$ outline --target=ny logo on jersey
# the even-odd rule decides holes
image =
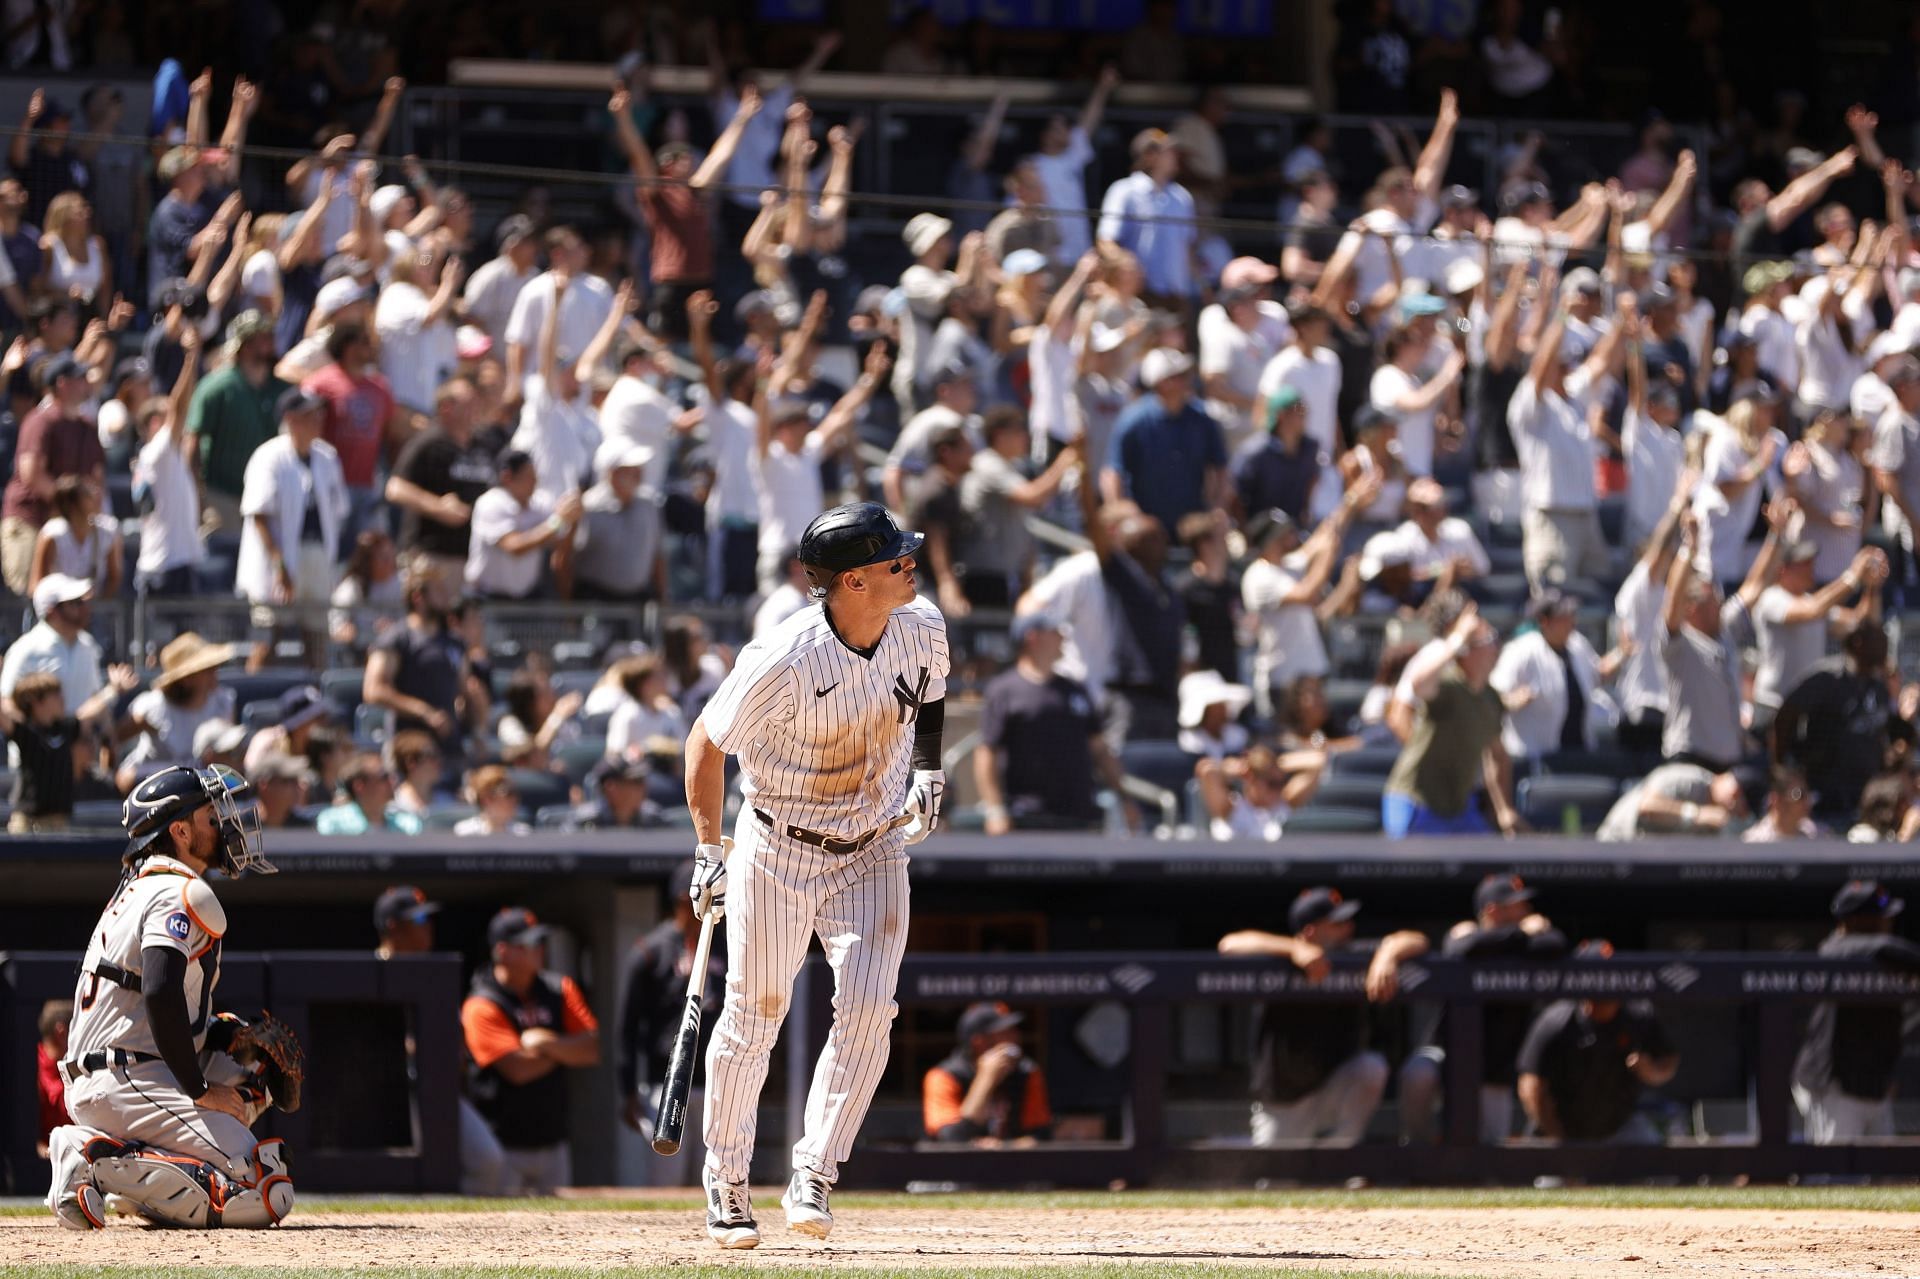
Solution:
[[[928,667],[922,666],[919,670],[917,684],[909,685],[904,675],[896,676],[893,694],[900,705],[897,723],[904,724],[916,721],[930,680]]]

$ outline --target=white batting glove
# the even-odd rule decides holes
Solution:
[[[727,884],[727,859],[731,852],[733,842],[730,837],[723,837],[721,844],[699,844],[688,895],[696,916],[703,919],[710,914],[716,921],[724,917],[724,900]]]
[[[907,844],[912,845],[922,841],[936,829],[946,783],[943,770],[914,770],[904,812],[912,819],[905,826]]]

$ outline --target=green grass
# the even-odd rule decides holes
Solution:
[[[835,1207],[892,1209],[1097,1211],[1108,1210],[1295,1208],[1356,1211],[1419,1208],[1451,1210],[1530,1208],[1681,1209],[1920,1212],[1920,1185],[1847,1187],[1594,1187],[1553,1190],[1444,1188],[1344,1190],[1289,1189],[1012,1192],[968,1192],[948,1194],[841,1192],[835,1195]],[[695,1212],[699,1208],[690,1191],[674,1196],[647,1193],[552,1199],[484,1199],[443,1196],[404,1198],[302,1195],[297,1210],[299,1217],[352,1213],[408,1214],[500,1212]],[[34,1217],[46,1213],[39,1203],[15,1201],[0,1205],[0,1217]]]
[[[869,1266],[847,1271],[864,1279],[898,1273],[904,1279],[1244,1279],[1255,1272],[1265,1279],[1440,1279],[1410,1271],[1297,1269],[1205,1264],[1115,1264],[1070,1267],[1050,1266],[938,1268],[891,1270]],[[575,1279],[588,1268],[548,1269],[528,1266],[382,1267],[375,1271],[340,1268],[262,1269],[250,1270],[220,1267],[220,1276],[256,1275],[266,1279],[358,1279],[372,1272],[384,1279],[535,1279],[546,1275]],[[149,1267],[120,1266],[54,1265],[46,1266],[0,1266],[1,1279],[208,1279],[209,1270],[165,1265]],[[594,1279],[738,1279],[752,1264],[593,1268]]]

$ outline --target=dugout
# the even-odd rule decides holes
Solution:
[[[1685,839],[1612,846],[1574,839],[1380,841],[1377,837],[1321,837],[1256,846],[1024,834],[1001,839],[945,832],[914,851],[912,953],[965,956],[1129,952],[1204,952],[1232,928],[1284,928],[1285,908],[1300,887],[1327,882],[1364,901],[1362,936],[1412,926],[1436,937],[1468,912],[1473,884],[1488,871],[1517,871],[1539,890],[1541,908],[1573,937],[1607,936],[1623,951],[1809,953],[1827,929],[1826,906],[1835,888],[1849,878],[1880,877],[1897,893],[1915,890],[1920,864],[1840,841],[1761,846]],[[564,931],[555,962],[578,976],[608,1036],[616,1022],[623,953],[661,916],[660,890],[670,869],[688,855],[684,833],[535,834],[490,845],[441,834],[339,838],[275,831],[268,841],[283,874],[218,886],[231,918],[230,952],[318,952],[371,965],[371,902],[386,885],[414,882],[446,906],[437,922],[451,1002],[483,955],[485,922],[502,904],[522,903]],[[114,887],[121,840],[74,835],[0,840],[17,903],[8,936],[17,951],[73,952]],[[1244,1007],[1172,1011],[1166,1123],[1177,1137],[1235,1122],[1244,1078]],[[576,1180],[587,1184],[645,1181],[649,1156],[639,1139],[617,1124],[610,1041],[601,1068],[578,1075],[572,1093]],[[1755,1065],[1748,1015],[1733,1005],[1695,1004],[1681,1024],[1683,1071],[1670,1092],[1727,1099],[1742,1097]],[[912,1139],[920,1073],[951,1048],[953,1008],[903,999],[893,1059],[868,1131],[880,1139]],[[1130,1085],[1127,1073],[1081,1059],[1077,1013],[1035,1013],[1056,1094],[1111,1136],[1119,1131]],[[762,1148],[774,1157],[786,1140],[782,1084],[763,1097]],[[30,1030],[9,1034],[8,1071],[33,1043]],[[223,983],[220,1003],[245,1011],[236,987]],[[1920,1096],[1920,1072],[1909,1057],[1910,1095]],[[32,1112],[8,1108],[0,1125]],[[1380,1031],[1391,1054],[1395,1026]]]

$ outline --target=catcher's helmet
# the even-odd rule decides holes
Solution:
[[[212,805],[218,840],[211,862],[232,878],[249,871],[274,874],[275,869],[264,857],[257,806],[250,784],[232,769],[217,765],[207,768],[176,766],[161,769],[139,783],[123,804],[123,825],[131,841],[123,860],[131,862],[150,853],[164,850],[156,847],[174,822],[187,819],[201,808]]]
[[[918,553],[925,540],[922,534],[901,529],[884,506],[871,502],[855,502],[834,507],[815,518],[802,533],[797,556],[804,566],[830,574],[898,559]]]

